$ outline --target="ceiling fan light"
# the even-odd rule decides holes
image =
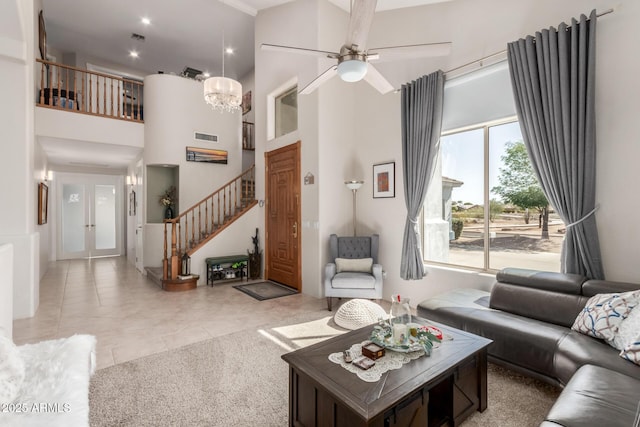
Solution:
[[[365,61],[359,60],[346,60],[339,63],[337,67],[337,71],[342,80],[348,82],[355,82],[359,81],[363,79],[367,72],[368,65]]]

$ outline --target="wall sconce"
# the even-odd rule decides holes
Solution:
[[[126,185],[132,185],[132,181],[130,176],[128,174],[126,177]]]
[[[47,182],[53,181],[53,171],[50,170],[46,172],[44,177],[44,181]]]

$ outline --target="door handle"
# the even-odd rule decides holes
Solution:
[[[298,225],[296,220],[293,225],[293,237],[296,238],[297,238],[298,234]]]

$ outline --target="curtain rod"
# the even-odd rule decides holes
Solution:
[[[454,68],[444,72],[445,75],[461,69],[474,64],[480,63],[482,67],[482,62],[497,56],[505,54],[507,52],[507,48],[503,50],[499,51],[484,57],[467,63]],[[596,14],[596,17],[600,17],[614,12],[613,8],[604,11]]]

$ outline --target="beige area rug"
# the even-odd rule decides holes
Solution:
[[[279,357],[286,352],[318,342],[346,331],[335,325],[328,312],[316,312],[275,325],[231,334],[113,366],[97,371],[91,380],[90,393],[90,421],[92,427],[103,426],[288,426],[288,365]],[[490,364],[489,369],[489,408],[482,414],[476,413],[464,423],[465,427],[482,426],[515,427],[538,426],[560,392],[555,388]]]

